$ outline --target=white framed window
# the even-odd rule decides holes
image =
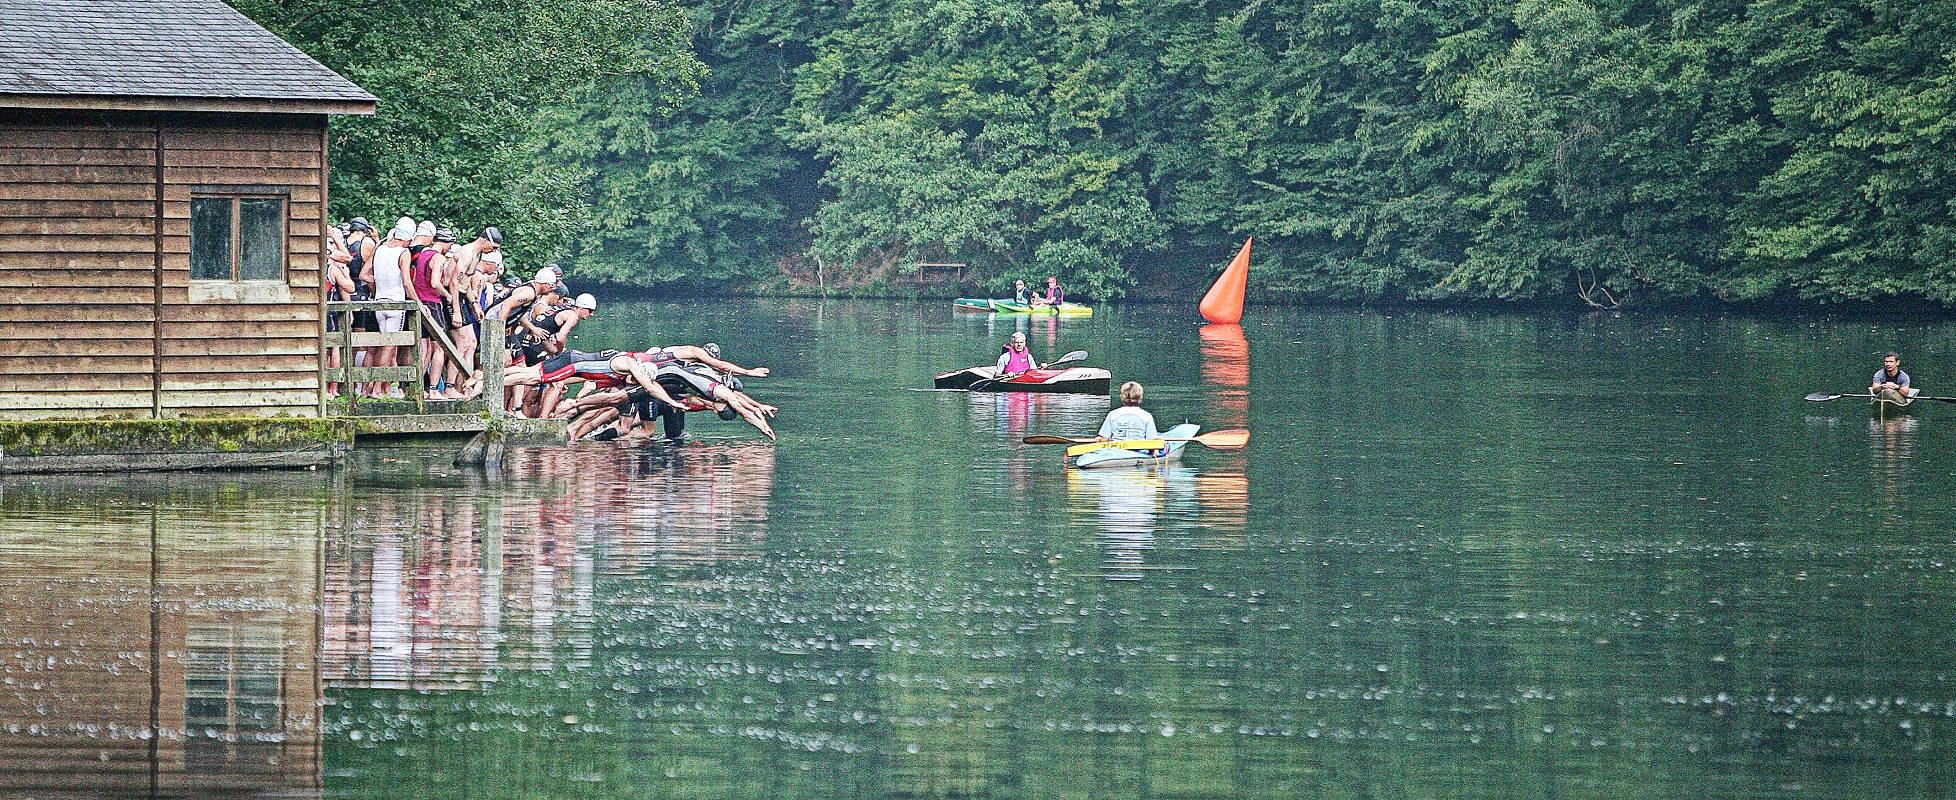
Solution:
[[[190,254],[191,300],[198,301],[286,302],[290,299],[287,270],[288,198],[282,189],[253,191],[246,187],[235,190],[205,190],[194,192],[191,199]]]

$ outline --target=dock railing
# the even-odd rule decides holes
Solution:
[[[414,404],[416,414],[426,412],[425,378],[426,366],[422,357],[422,330],[440,347],[466,383],[478,371],[483,371],[483,390],[475,401],[446,401],[470,407],[501,408],[502,376],[507,356],[501,324],[484,324],[474,366],[458,357],[458,350],[446,332],[430,318],[419,301],[327,301],[326,313],[338,329],[325,333],[325,347],[339,350],[341,366],[325,368],[324,380],[341,384],[342,397],[334,403],[345,402],[348,415],[354,414],[362,397],[357,385],[365,383],[408,383],[407,398]],[[407,315],[403,332],[354,331],[352,324],[355,312],[403,311]],[[403,363],[392,366],[356,366],[356,354],[360,349],[376,347],[403,347]]]

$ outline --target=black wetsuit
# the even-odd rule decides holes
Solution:
[[[532,362],[543,357],[547,350],[547,340],[560,332],[561,326],[557,316],[563,311],[573,307],[568,305],[556,305],[548,308],[543,313],[532,316],[530,323],[545,333],[541,338],[526,331],[525,342],[525,356]]]
[[[349,274],[357,285],[351,300],[360,301],[371,300],[373,296],[373,287],[369,284],[361,282],[360,276],[366,263],[361,246],[373,240],[369,237],[363,237],[360,241],[349,243],[348,249],[352,257],[347,266]],[[378,331],[378,323],[374,311],[357,311],[353,314],[352,327],[354,331]]]
[[[655,398],[646,388],[634,385],[627,390],[626,399],[619,404],[620,411],[632,413],[642,422],[648,422],[656,416],[661,420],[665,437],[669,439],[678,439],[684,435],[686,410],[668,404]]]

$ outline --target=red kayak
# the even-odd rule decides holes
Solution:
[[[1045,392],[1068,393],[1107,394],[1112,376],[1107,370],[1094,368],[1035,369],[999,380],[997,367],[990,365],[984,365],[938,375],[933,381],[936,389],[963,389],[973,391]]]

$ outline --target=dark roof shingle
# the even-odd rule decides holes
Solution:
[[[121,96],[125,97],[373,103],[375,97],[218,0],[0,0],[0,94]]]

